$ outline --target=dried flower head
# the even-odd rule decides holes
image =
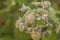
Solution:
[[[42,10],[40,13],[42,19],[46,22],[48,22],[48,11],[46,10]]]
[[[49,9],[51,7],[51,3],[47,1],[43,1],[45,2],[41,2],[42,7],[45,9]]]
[[[17,27],[20,31],[24,31],[26,27],[25,26],[22,21],[22,19],[20,19],[16,21],[16,29]]]
[[[34,17],[33,13],[28,14],[25,18],[25,22],[28,24],[33,24],[35,21],[35,15]]]
[[[45,37],[49,38],[51,35],[51,31],[49,30],[43,33],[44,38]]]
[[[35,40],[39,40],[41,37],[41,33],[37,32],[32,32],[31,35],[32,39]]]

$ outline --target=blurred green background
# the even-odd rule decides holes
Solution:
[[[29,34],[24,33],[26,32],[20,32],[17,28],[16,30],[15,23],[16,21],[19,16],[23,16],[22,15],[18,9],[22,6],[23,2],[25,5],[28,5],[32,7],[31,8],[35,8],[32,4],[32,6],[30,4],[32,1],[44,1],[42,0],[0,0],[0,40],[32,40]],[[60,0],[54,1],[56,0],[47,0],[50,1],[52,3],[52,7],[56,10],[60,10],[59,8],[60,6],[59,7],[60,3]],[[41,40],[60,40],[60,34],[56,35],[55,32],[52,37],[49,39],[44,38]],[[57,16],[60,17],[60,15]],[[59,3],[58,4],[58,2],[59,2]]]

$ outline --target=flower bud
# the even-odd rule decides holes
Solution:
[[[24,12],[30,8],[29,6],[25,6],[24,3],[21,8],[19,10],[22,12]]]
[[[35,16],[32,14],[30,14],[25,17],[25,22],[28,24],[33,24],[35,21]]]
[[[16,28],[19,28],[19,26],[21,22],[21,20],[17,20],[16,23]]]
[[[25,27],[23,23],[20,23],[19,28],[20,31],[24,31],[25,29]]]
[[[48,11],[46,10],[42,10],[40,13],[42,19],[46,22],[48,22]]]
[[[49,38],[51,35],[51,31],[46,31],[43,36]]]
[[[31,35],[32,39],[35,40],[39,40],[41,37],[41,33],[37,32],[32,32]]]
[[[23,24],[21,19],[20,19],[16,21],[16,29],[17,27],[20,31],[24,31],[25,29],[25,28],[24,24]]]
[[[45,2],[41,2],[42,7],[47,10],[48,9],[51,7],[51,3],[47,1],[43,1]]]

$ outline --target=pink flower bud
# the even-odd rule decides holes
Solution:
[[[30,14],[25,17],[25,22],[28,24],[33,24],[35,21],[35,16],[32,14]]]

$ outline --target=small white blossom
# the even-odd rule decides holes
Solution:
[[[21,8],[19,10],[22,12],[24,12],[30,8],[29,6],[25,6],[24,3]]]
[[[19,28],[20,31],[24,31],[25,27],[23,23],[20,23]]]
[[[41,19],[45,21],[46,22],[48,22],[48,11],[47,10],[43,10],[40,12],[41,18]]]
[[[23,23],[21,18],[19,16],[19,18],[16,22],[16,29],[17,27],[20,31],[24,31],[25,29],[25,25]]]
[[[51,7],[51,3],[47,1],[43,1],[45,2],[41,2],[42,7],[45,9],[49,9]]]
[[[32,2],[32,4],[36,5],[34,6],[39,6],[40,4],[40,2]]]
[[[42,17],[43,20],[46,20],[44,19],[48,18],[48,14],[44,14]]]
[[[39,18],[36,18],[36,20],[41,20],[40,16]]]

